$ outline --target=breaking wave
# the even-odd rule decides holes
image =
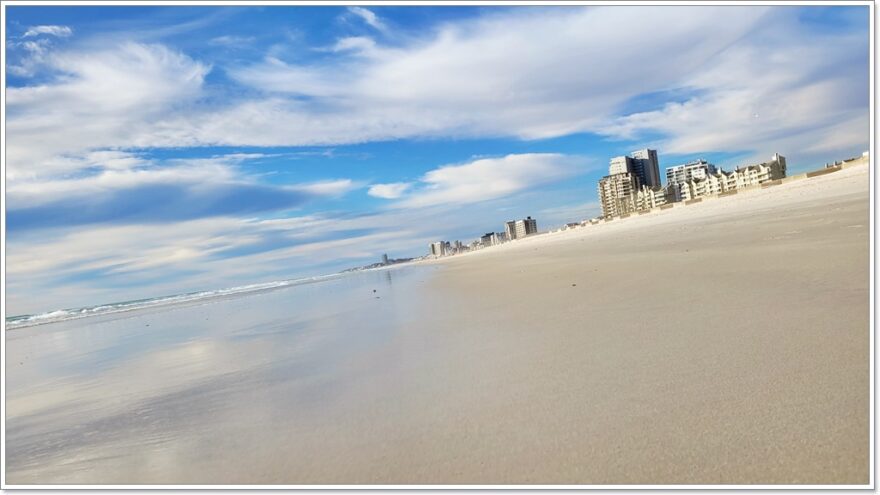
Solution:
[[[194,302],[225,296],[250,293],[312,283],[343,276],[344,274],[339,273],[327,275],[255,284],[215,290],[194,292],[175,295],[129,301],[70,309],[66,309],[31,315],[20,315],[6,318],[6,329],[8,330],[93,316],[130,311],[147,308],[166,306],[183,303]]]

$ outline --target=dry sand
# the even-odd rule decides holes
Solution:
[[[7,333],[7,483],[398,484],[867,484],[869,469],[869,185],[866,165],[816,178],[552,235],[540,236],[437,262],[435,270],[406,268],[212,303],[28,328]]]

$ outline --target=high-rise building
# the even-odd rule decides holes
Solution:
[[[636,209],[636,201],[635,194],[641,186],[637,177],[632,173],[620,173],[603,177],[598,184],[598,194],[603,212],[603,217],[608,218],[618,216],[630,213]]]
[[[484,247],[492,246],[498,244],[498,238],[495,232],[489,232],[480,237],[480,244]]]
[[[509,240],[519,239],[537,233],[537,227],[536,220],[529,216],[525,219],[511,221],[505,222],[505,231],[504,235],[508,241]]]
[[[509,221],[505,222],[504,229],[505,236],[508,241],[516,239],[516,221]]]
[[[667,168],[666,173],[667,184],[683,184],[693,180],[701,180],[705,179],[710,175],[716,174],[717,169],[714,165],[702,159],[698,159],[681,165]]]
[[[382,257],[382,264],[388,264],[388,256],[387,254],[383,254]]]
[[[448,243],[441,241],[430,243],[429,247],[430,251],[429,251],[432,256],[445,256],[447,252],[446,247]]]
[[[525,219],[516,221],[516,237],[521,238],[538,233],[537,232],[537,228],[536,221],[529,216]]]
[[[634,166],[632,158],[625,156],[619,156],[611,159],[609,165],[609,175],[612,175],[624,173],[632,173],[634,170]]]
[[[659,169],[659,162],[656,150],[646,149],[631,152],[632,162],[632,171],[639,179],[641,184],[653,188],[659,188],[661,185],[661,179]]]

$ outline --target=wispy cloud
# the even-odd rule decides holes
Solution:
[[[233,47],[247,45],[254,42],[256,38],[250,36],[223,35],[209,39],[209,44]]]
[[[26,231],[14,236],[7,249],[9,310],[16,314],[53,309],[59,293],[67,287],[77,287],[77,291],[67,293],[63,304],[67,307],[97,302],[214,288],[314,274],[342,268],[358,259],[370,258],[392,245],[402,253],[410,252],[428,241],[428,236],[400,227],[388,229],[389,222],[401,222],[377,217],[341,217],[311,215],[274,220],[243,219],[226,216],[194,219],[164,224],[159,229],[152,225],[97,224],[88,229],[72,228],[59,231]]]
[[[396,199],[403,195],[412,185],[411,183],[403,182],[396,182],[398,183],[374,184],[369,188],[368,193],[371,196],[386,199]]]
[[[233,165],[262,155],[235,154],[207,159],[181,160],[176,165],[162,166],[119,152],[90,153],[87,161],[102,169],[98,173],[69,179],[22,181],[11,182],[7,190],[7,224],[10,231],[99,224],[168,223],[215,216],[248,215],[296,207],[320,197],[338,197],[360,186],[352,180],[344,179],[285,185],[265,184],[239,172]]]
[[[27,29],[23,36],[24,38],[31,37],[35,37],[44,34],[59,37],[70,37],[73,33],[71,28],[67,26],[51,25],[39,25],[37,26],[33,26]]]
[[[272,56],[253,64],[226,67],[230,79],[259,93],[231,91],[228,100],[204,99],[204,79],[212,65],[159,45],[125,44],[93,52],[69,51],[50,56],[48,66],[69,76],[40,86],[9,89],[9,161],[11,176],[32,172],[26,164],[46,161],[55,155],[113,146],[131,147],[212,145],[257,146],[335,145],[417,137],[512,137],[535,140],[591,131],[620,139],[650,135],[667,152],[751,150],[763,156],[781,145],[804,151],[819,139],[822,127],[856,126],[867,119],[867,75],[848,75],[864,65],[868,53],[864,33],[810,36],[787,9],[710,7],[639,7],[521,9],[438,26],[391,48],[361,36],[337,41],[338,53],[316,61],[291,63]],[[651,112],[619,112],[641,95],[661,93],[672,88],[694,88],[678,101]],[[622,26],[638,25],[647,18],[666,27],[649,37],[606,48]],[[867,130],[850,139],[826,140],[826,145],[852,146],[867,142]],[[46,145],[41,138],[48,133],[59,137]],[[715,25],[712,37],[704,37],[706,25]],[[812,130],[805,126],[805,113],[816,126]],[[648,77],[630,76],[633,67]],[[754,124],[769,132],[752,133]],[[351,51],[370,55],[351,57]]]
[[[558,154],[542,153],[509,155],[498,158],[482,158],[463,164],[444,166],[428,172],[419,181],[418,187],[394,206],[402,208],[422,207],[449,204],[464,204],[480,202],[514,194],[532,187],[548,184],[576,174],[583,171],[584,159]]]
[[[376,42],[372,38],[359,36],[360,37],[346,37],[338,40],[331,49],[331,51],[338,52],[357,52],[363,54],[371,54],[376,46]]]
[[[362,7],[354,6],[348,8],[348,11],[363,20],[368,25],[381,32],[387,32],[388,28],[384,22],[372,11]]]
[[[44,38],[41,39],[24,41],[25,42],[9,42],[8,47],[10,51],[20,49],[24,51],[25,55],[20,58],[17,63],[7,64],[7,70],[12,74],[22,77],[32,77],[35,73],[45,61],[46,56],[51,46],[51,40]]]
[[[353,181],[349,179],[335,179],[315,182],[296,186],[296,189],[306,192],[310,194],[325,196],[340,196],[358,188],[362,187],[361,183]]]
[[[867,51],[867,40],[863,34],[854,33],[837,36],[797,36],[798,25],[789,18],[776,15],[772,17],[776,29],[756,31],[750,35],[747,42],[735,44],[682,80],[682,84],[695,90],[695,95],[683,101],[668,103],[658,110],[631,113],[611,121],[600,133],[630,139],[659,134],[665,137],[658,145],[670,153],[752,150],[764,160],[774,151],[803,153],[848,149],[866,145],[868,125],[868,74],[852,73],[852,68],[860,66]],[[829,129],[847,130],[832,138],[828,136]]]
[[[48,56],[46,63],[63,76],[52,82],[39,85],[7,88],[7,180],[71,172],[60,167],[71,163],[58,158],[67,155],[76,155],[100,148],[155,146],[166,140],[181,144],[188,140],[180,129],[168,129],[161,123],[168,113],[197,99],[210,66],[164,46],[127,43],[119,46],[95,51],[68,51]],[[149,128],[148,136],[142,133]]]

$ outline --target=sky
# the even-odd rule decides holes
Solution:
[[[330,273],[381,259],[424,255],[433,240],[471,240],[489,231],[503,231],[503,221],[533,216],[542,230],[599,215],[596,182],[607,173],[608,159],[647,147],[658,150],[661,169],[701,157],[727,169],[768,160],[776,151],[787,157],[789,174],[821,167],[825,162],[857,156],[869,148],[869,8],[865,6],[471,6],[20,6],[6,4],[6,89],[5,124],[7,316]]]

